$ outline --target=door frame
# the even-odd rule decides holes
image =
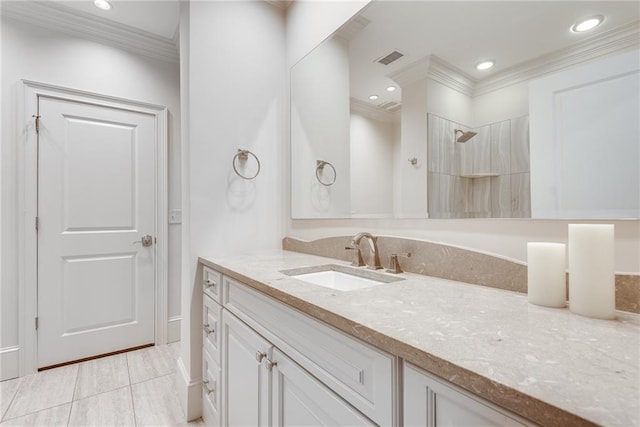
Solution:
[[[154,319],[154,336],[156,345],[165,344],[167,340],[168,314],[168,247],[166,241],[168,237],[168,183],[168,112],[167,107],[26,80],[21,80],[18,99],[17,168],[18,195],[17,199],[18,234],[18,262],[19,318],[18,323],[19,345],[19,376],[24,376],[37,371],[37,333],[35,327],[38,300],[37,253],[38,244],[35,226],[38,198],[38,144],[34,116],[38,110],[38,98],[42,96],[122,109],[155,116],[155,228],[154,233],[158,242],[154,245],[156,264],[154,275],[155,280]]]

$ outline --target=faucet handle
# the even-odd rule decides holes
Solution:
[[[354,245],[352,246],[347,246],[346,245],[345,250],[354,250],[355,252],[353,260],[351,264],[351,265],[359,267],[367,265],[364,262],[361,251],[358,245]]]
[[[398,257],[410,258],[411,257],[411,253],[392,253],[390,259],[390,264],[389,268],[386,269],[386,272],[397,274],[402,273],[403,271],[400,266],[399,262]]]

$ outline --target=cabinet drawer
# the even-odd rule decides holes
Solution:
[[[395,407],[396,359],[392,356],[368,345],[232,279],[225,277],[223,281],[225,300],[224,306],[243,320],[331,389],[379,425],[395,425],[396,414]]]
[[[216,362],[220,364],[220,334],[219,332],[222,307],[207,295],[204,295],[203,300],[203,345],[206,351],[208,351]]]
[[[203,266],[203,288],[205,295],[209,296],[215,301],[219,303],[221,302],[221,295],[220,295],[222,286],[221,283],[222,278],[221,274],[210,268]]]
[[[218,364],[213,359],[210,353],[206,349],[203,353],[203,416],[204,425],[211,425],[216,426],[220,425],[220,404],[221,400],[220,385],[220,369]]]

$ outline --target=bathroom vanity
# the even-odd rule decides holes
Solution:
[[[345,292],[305,281],[303,277],[284,274],[318,270],[318,266],[335,265],[348,273],[348,262],[286,251],[273,255],[219,259],[200,258],[198,277],[202,280],[204,292],[203,344],[203,417],[207,425],[437,425],[633,425],[639,422],[638,360],[640,329],[639,315],[620,312],[616,321],[592,320],[571,314],[568,310],[539,307],[527,304],[526,295],[415,274],[383,275],[404,279]]]

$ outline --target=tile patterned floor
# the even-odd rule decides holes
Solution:
[[[0,426],[157,426],[202,425],[201,420],[188,424],[184,422],[184,414],[175,392],[174,376],[179,343],[148,348],[49,370],[17,379],[0,382]]]

